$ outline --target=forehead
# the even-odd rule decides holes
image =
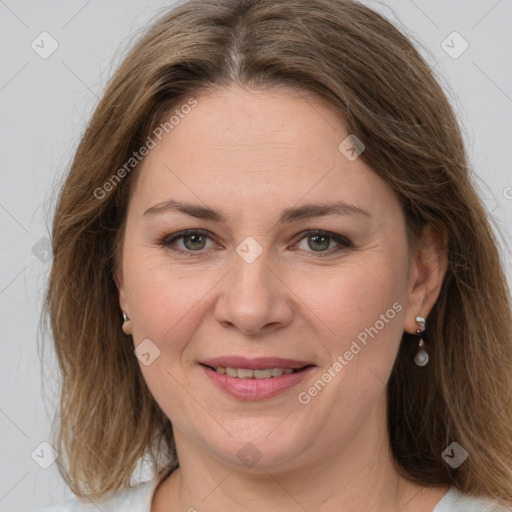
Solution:
[[[349,134],[341,116],[323,99],[296,89],[282,88],[263,91],[252,91],[233,87],[200,94],[194,97],[196,104],[193,109],[185,109],[173,127],[150,152],[142,164],[134,196],[146,208],[172,196],[196,203],[201,201],[224,210],[237,206],[239,214],[271,207],[275,202],[293,204],[302,199],[313,202],[357,199],[356,203],[364,202],[376,206],[390,193],[386,184],[359,158],[351,162],[338,148]],[[180,104],[173,109],[180,111]]]

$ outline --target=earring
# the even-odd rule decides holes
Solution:
[[[132,328],[130,320],[130,317],[126,314],[124,310],[122,311],[123,319],[122,330],[126,335],[131,336],[132,332],[131,333]]]
[[[425,366],[429,362],[429,357],[428,353],[424,350],[425,344],[423,339],[421,335],[425,330],[425,318],[421,317],[422,316],[417,316],[415,320],[419,327],[416,331],[416,334],[420,337],[419,342],[419,349],[414,359],[415,364],[421,367]]]

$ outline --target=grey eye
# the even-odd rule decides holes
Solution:
[[[204,249],[206,242],[206,236],[199,234],[193,234],[187,235],[181,237],[183,240],[183,244],[187,250],[199,250]]]

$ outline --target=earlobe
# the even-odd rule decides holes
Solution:
[[[126,335],[132,335],[132,329],[131,320],[124,310],[122,311],[123,319],[123,323],[122,327],[123,331]]]
[[[132,327],[131,320],[129,315],[129,311],[128,302],[126,298],[126,294],[122,272],[117,266],[114,272],[114,280],[118,289],[119,293],[119,302],[122,313],[123,322],[122,325],[122,329],[125,334],[130,335],[132,334]]]
[[[427,226],[424,231],[416,250],[410,274],[409,293],[407,300],[404,330],[412,334],[416,334],[416,324],[415,319],[418,315],[427,318],[439,296],[447,269],[447,233],[445,229]]]

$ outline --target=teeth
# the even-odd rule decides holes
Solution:
[[[258,379],[266,379],[271,378],[271,369],[267,369],[263,370],[254,370],[253,373],[255,378]]]
[[[226,367],[226,374],[231,377],[238,377],[238,373],[237,369],[228,367],[227,369]]]
[[[238,378],[245,379],[254,377],[254,370],[248,369],[237,369],[238,377]]]
[[[285,374],[292,374],[295,370],[291,368],[278,368],[262,369],[258,370],[238,368],[224,367],[216,367],[215,369],[218,373],[227,375],[230,377],[235,377],[243,379],[266,379],[270,378],[279,377]]]

